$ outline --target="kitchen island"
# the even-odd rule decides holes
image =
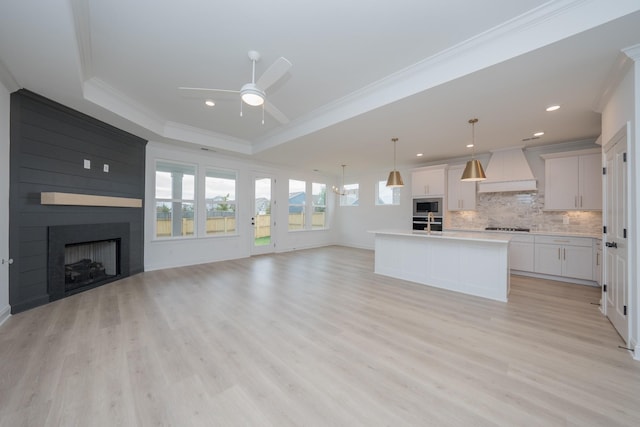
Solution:
[[[509,258],[508,251],[510,236],[485,233],[451,232],[428,232],[407,230],[377,230],[371,232],[375,234],[375,273],[431,286],[505,302],[509,292]]]

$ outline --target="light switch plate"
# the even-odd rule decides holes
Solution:
[[[84,159],[84,168],[87,169],[91,169],[91,164],[90,160],[86,159]]]
[[[109,166],[108,164],[104,164],[103,167],[103,171],[106,173],[110,172],[109,171]]]

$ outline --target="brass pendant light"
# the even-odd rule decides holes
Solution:
[[[478,121],[477,117],[469,120],[469,122],[472,126],[472,159],[468,161],[461,177],[461,181],[482,181],[486,179],[485,173],[479,160],[475,159],[475,125]]]
[[[389,174],[388,179],[386,185],[388,187],[403,187],[404,185],[400,172],[396,170],[396,144],[399,138],[392,138],[391,140],[394,144],[394,166],[393,170]]]

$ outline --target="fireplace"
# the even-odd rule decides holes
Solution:
[[[105,284],[129,275],[129,223],[108,223],[106,224],[87,224],[64,226],[48,226],[48,293],[51,301]]]

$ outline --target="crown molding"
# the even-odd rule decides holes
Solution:
[[[0,58],[0,82],[10,93],[15,91],[21,88],[11,72],[10,72]]]
[[[628,57],[635,62],[636,62],[640,61],[640,44],[639,44],[632,46],[622,49],[622,52]]]
[[[317,131],[332,125],[469,74],[529,52],[639,10],[640,6],[637,1],[625,0],[615,3],[604,0],[560,0],[546,3],[519,16],[369,85],[338,100],[313,111],[293,121],[287,126],[266,135],[255,142],[255,151],[259,152]]]
[[[83,95],[85,99],[146,129],[151,131],[158,135],[163,134],[165,120],[161,116],[132,100],[99,78],[94,77],[87,80],[83,83]]]
[[[74,31],[79,61],[80,63],[82,80],[85,81],[93,77],[92,52],[92,46],[90,24],[90,10],[87,0],[70,0],[70,3],[74,26]]]
[[[231,152],[249,155],[253,154],[252,146],[250,142],[242,139],[230,137],[230,136],[179,123],[169,121],[165,123],[162,135],[166,138],[188,142],[202,146],[219,150],[231,151]]]

